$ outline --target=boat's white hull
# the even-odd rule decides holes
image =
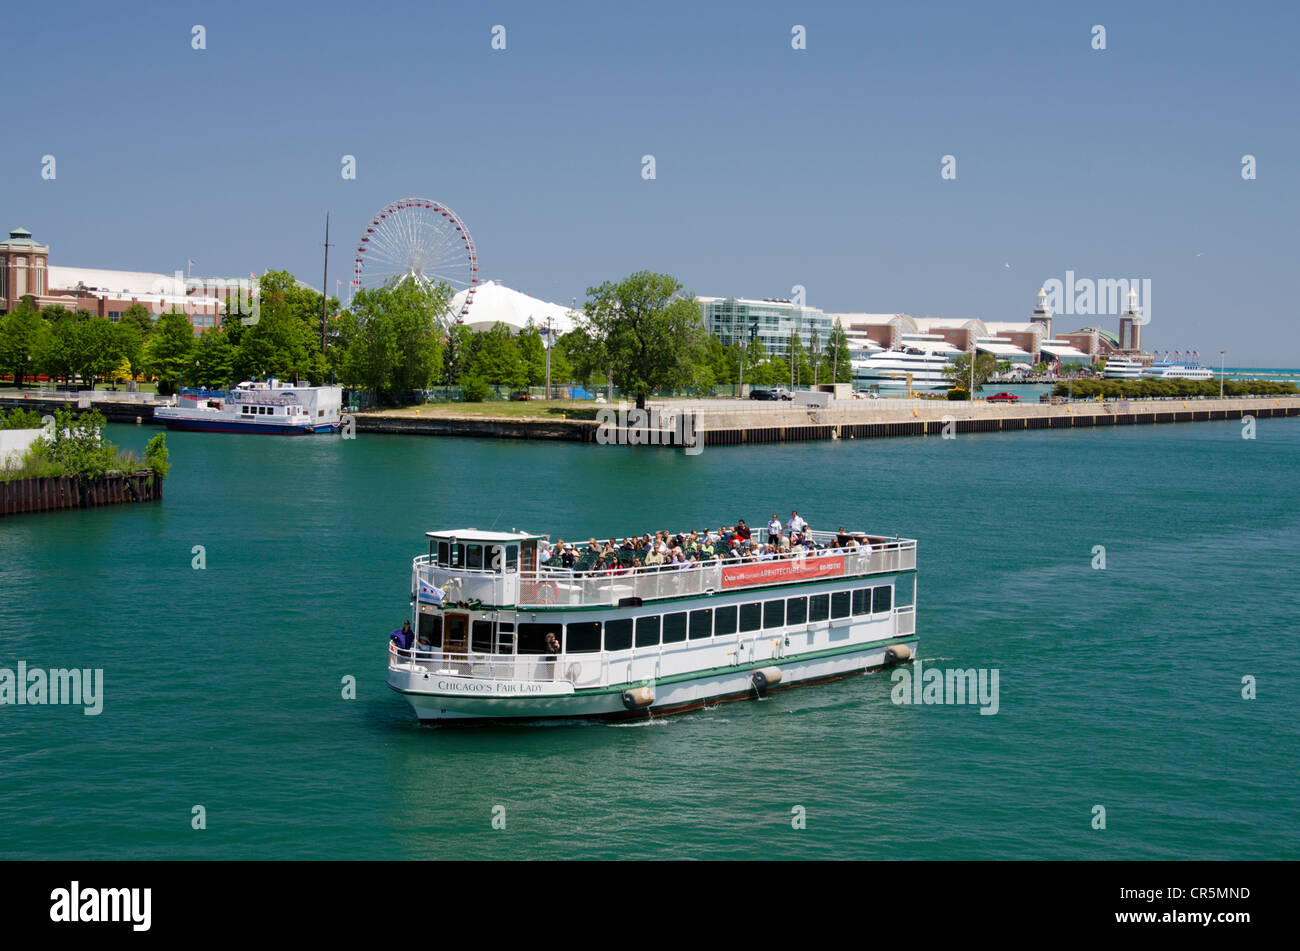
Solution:
[[[894,646],[905,643],[910,657],[916,655],[916,637],[863,645],[858,650],[804,657],[792,656],[661,680],[634,681],[620,686],[577,689],[567,682],[494,684],[466,677],[441,675],[434,671],[396,676],[390,671],[389,686],[405,695],[422,722],[493,720],[530,720],[554,718],[642,719],[697,709],[709,703],[757,697],[754,671],[772,667],[780,668],[781,680],[767,691],[836,679],[891,665],[885,651]],[[623,703],[623,690],[640,686],[652,686],[655,700],[647,707],[629,710]]]

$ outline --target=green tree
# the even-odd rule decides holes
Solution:
[[[479,334],[475,353],[470,370],[471,375],[488,383],[513,387],[523,386],[527,380],[527,374],[514,338],[505,324],[496,322],[490,329]]]
[[[139,372],[141,366],[144,340],[138,325],[134,322],[128,324],[121,318],[113,327],[114,346],[118,355],[118,365],[114,372],[114,379],[118,376],[116,369],[120,368],[123,360],[127,363],[126,373],[132,376]]]
[[[120,327],[133,327],[136,331],[142,346],[152,332],[154,325],[153,317],[147,308],[135,301],[124,310],[117,324]]]
[[[235,365],[238,352],[222,328],[210,328],[202,333],[195,341],[193,360],[197,363],[194,372],[194,385],[220,389],[224,389],[235,381]]]
[[[193,372],[194,335],[192,325],[185,314],[173,311],[160,317],[153,333],[145,348],[143,362],[147,372],[158,377],[160,394],[167,395],[174,392],[184,376]]]
[[[969,352],[965,352],[952,360],[945,366],[942,372],[952,385],[969,389],[971,377],[971,361]],[[983,383],[987,382],[997,371],[997,361],[994,355],[987,353],[978,353],[974,362],[974,392],[981,391]]]
[[[617,283],[608,282],[588,289],[580,324],[622,392],[635,396],[637,407],[643,409],[647,398],[657,389],[673,389],[699,385],[705,365],[707,333],[695,298],[678,296],[683,286],[669,275],[640,271]]]
[[[381,401],[392,403],[406,397],[411,391],[427,388],[441,374],[443,330],[451,294],[447,286],[428,287],[413,281],[395,281],[382,288],[358,290],[349,309],[338,320],[338,341],[343,353],[341,364],[343,382],[349,385],[372,390]]]
[[[118,349],[118,339],[112,323],[106,318],[79,311],[70,326],[69,361],[72,369],[81,379],[84,385],[93,388],[96,378],[100,376],[107,377],[120,362],[122,355]]]
[[[540,333],[530,320],[527,326],[516,338],[516,344],[525,379],[525,386],[543,386],[546,381],[546,348]],[[556,379],[553,371],[552,382]]]
[[[851,360],[847,336],[839,319],[836,319],[822,359],[823,370],[819,375],[820,379],[827,382],[850,383],[853,379]]]
[[[0,372],[12,374],[16,386],[21,386],[25,378],[40,369],[35,360],[41,342],[40,332],[44,329],[44,324],[37,310],[29,300],[24,299],[17,304],[11,312],[0,319]]]

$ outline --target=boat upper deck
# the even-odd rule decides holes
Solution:
[[[422,603],[536,610],[635,605],[649,601],[724,593],[736,590],[912,570],[916,569],[916,540],[854,532],[804,532],[805,546],[777,547],[789,539],[769,539],[767,528],[757,528],[748,540],[695,538],[691,546],[675,546],[683,560],[647,564],[650,549],[631,548],[632,539],[585,543],[580,551],[568,545],[568,555],[546,536],[467,529],[449,532],[429,532],[430,554],[413,560],[413,593]],[[678,535],[667,538],[684,541],[688,536]]]

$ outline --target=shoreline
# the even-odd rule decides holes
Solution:
[[[1000,404],[901,399],[845,402],[824,407],[761,405],[735,400],[695,400],[649,401],[647,409],[695,414],[694,431],[703,434],[705,446],[848,438],[877,438],[903,436],[940,436],[964,433],[1227,420],[1251,416],[1266,418],[1300,416],[1300,395],[1285,396],[1142,399],[1076,402],[1065,404]],[[441,413],[427,416],[408,409],[355,413],[356,433],[543,440],[630,445],[681,446],[668,420],[663,431],[624,426],[608,427],[598,440],[601,424],[595,419],[542,418]],[[153,421],[154,403],[91,401],[109,422],[162,425]],[[0,406],[26,408],[49,413],[74,401],[65,399],[26,399],[0,396]],[[616,411],[619,403],[597,407]]]

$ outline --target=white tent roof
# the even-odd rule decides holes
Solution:
[[[1029,360],[1030,354],[1021,348],[1011,344],[1002,342],[987,342],[977,339],[976,346],[978,350],[992,355],[1009,359],[1021,358]]]
[[[492,280],[478,285],[471,305],[464,318],[465,324],[476,330],[487,330],[496,323],[506,324],[514,333],[524,329],[530,318],[537,327],[542,328],[549,317],[558,336],[574,329],[573,315],[570,308],[538,299]],[[452,308],[457,311],[463,304],[469,291],[462,291],[453,297]]]
[[[1091,362],[1091,356],[1067,344],[1061,343],[1045,344],[1039,347],[1043,352],[1059,359],[1073,362],[1078,361]]]

